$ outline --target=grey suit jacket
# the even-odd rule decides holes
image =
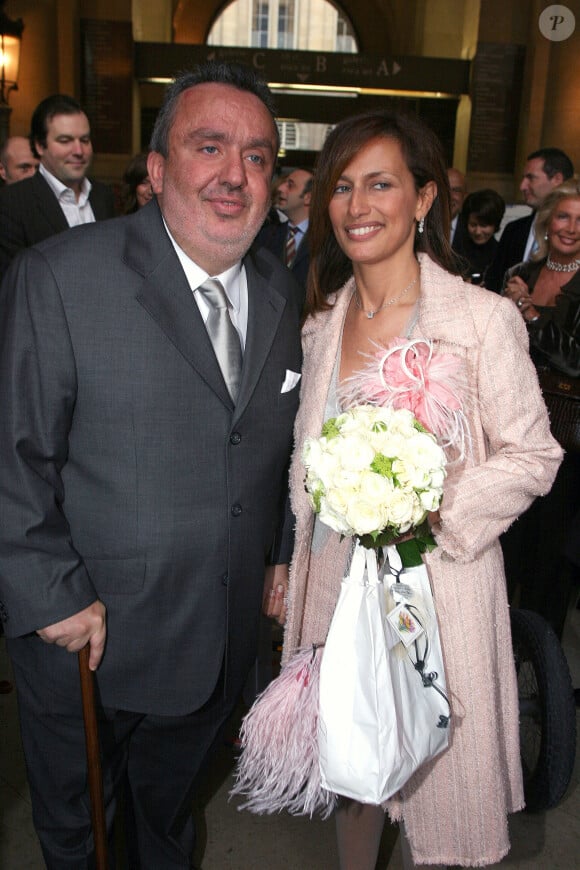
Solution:
[[[22,249],[33,245],[53,235],[69,229],[65,215],[48,183],[39,172],[15,184],[8,185],[0,190],[0,276],[4,274],[7,267],[16,254]],[[114,200],[112,188],[93,180],[89,199],[96,221],[114,217]]]
[[[197,709],[211,694],[225,658],[227,686],[237,692],[254,657],[264,572],[283,503],[299,387],[282,392],[287,371],[301,371],[299,320],[293,278],[269,256],[245,258],[249,296],[248,331],[238,403],[233,407],[197,306],[161,218],[155,201],[132,216],[76,228],[31,249],[11,265],[0,290],[0,455],[0,592],[5,630],[15,662],[51,680],[61,668],[75,668],[74,657],[29,633],[83,609],[98,597],[108,608],[108,640],[97,681],[104,706],[176,716]]]

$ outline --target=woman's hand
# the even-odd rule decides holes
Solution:
[[[441,529],[441,518],[438,510],[427,513],[427,519],[430,529],[432,533],[437,534]]]
[[[520,311],[524,320],[529,322],[539,317],[539,313],[534,306],[528,287],[521,277],[515,276],[510,278],[505,287],[503,293],[506,297],[511,299]]]
[[[275,619],[280,625],[284,625],[286,620],[287,597],[289,574],[289,568],[288,564],[279,564],[266,567],[266,571],[262,604],[262,608],[264,615]]]

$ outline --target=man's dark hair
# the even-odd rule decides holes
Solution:
[[[54,94],[41,101],[35,109],[32,115],[30,132],[29,136],[32,153],[38,158],[41,158],[34,145],[38,142],[44,149],[47,143],[48,123],[57,115],[70,115],[84,113],[82,106],[73,98],[64,94]]]
[[[279,133],[275,118],[275,108],[272,95],[267,83],[248,66],[214,61],[207,61],[180,75],[168,86],[152,132],[149,150],[158,152],[164,157],[168,157],[168,147],[169,133],[172,127],[180,95],[185,91],[200,84],[214,83],[228,85],[255,95],[264,105],[272,117],[276,139],[276,152],[279,147]]]
[[[574,169],[573,164],[569,157],[561,149],[550,147],[546,147],[537,150],[528,155],[527,160],[540,159],[544,160],[543,170],[548,178],[553,178],[557,173],[561,173],[564,181],[570,178],[574,175]]]

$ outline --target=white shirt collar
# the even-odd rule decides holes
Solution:
[[[87,202],[92,186],[89,180],[85,176],[82,181],[79,198],[77,200],[75,192],[69,187],[64,184],[46,169],[44,165],[40,163],[38,171],[45,179],[58,200],[60,201],[63,197],[69,199],[72,197],[79,207],[83,207]]]
[[[193,261],[178,244],[171,233],[163,217],[164,225],[182,266],[191,289],[194,293],[208,277],[219,279],[235,312],[240,312],[240,281],[243,262],[239,261],[222,273],[215,275],[210,275]]]

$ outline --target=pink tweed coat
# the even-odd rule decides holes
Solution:
[[[472,456],[450,471],[446,481],[437,549],[426,558],[436,602],[448,685],[452,696],[453,724],[449,749],[419,771],[387,807],[392,820],[403,819],[416,863],[482,866],[498,862],[509,850],[507,815],[524,807],[519,753],[518,704],[504,571],[498,537],[536,497],[549,491],[563,453],[550,434],[548,418],[528,351],[527,334],[520,315],[510,301],[448,274],[427,257],[421,254],[421,288],[418,320],[412,336],[433,339],[435,347],[464,359],[474,400],[466,407],[472,439]],[[301,404],[295,427],[296,445],[291,470],[291,497],[296,519],[296,544],[291,566],[284,660],[298,647],[325,640],[352,544],[331,531],[313,545],[313,515],[304,490],[304,470],[300,456],[304,438],[320,434],[332,371],[337,356],[344,318],[354,287],[352,279],[335,297],[333,308],[306,321],[303,332],[304,359]]]

